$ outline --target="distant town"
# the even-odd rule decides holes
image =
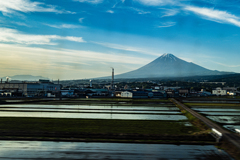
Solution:
[[[132,81],[114,80],[114,78],[111,80],[90,80],[68,81],[53,81],[41,79],[38,81],[22,81],[12,80],[13,81],[7,80],[3,81],[1,78],[0,89],[0,97],[59,97],[100,98],[114,97],[121,98],[151,98],[156,99],[156,98],[191,97],[221,96],[240,96],[240,86],[227,86],[230,84],[226,82],[196,82],[170,81],[149,80],[151,81],[138,80]]]

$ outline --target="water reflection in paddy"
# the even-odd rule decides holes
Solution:
[[[183,115],[166,115],[146,114],[119,114],[107,113],[109,114],[101,113],[68,113],[50,112],[0,112],[0,117],[30,117],[49,118],[73,118],[100,119],[116,119],[135,120],[187,120],[187,118]]]
[[[227,129],[233,131],[231,132],[236,132],[235,129],[236,129],[240,130],[240,125],[223,125],[223,127]]]
[[[219,105],[215,105],[209,106],[210,105],[202,106],[198,106],[200,105],[196,106],[192,105],[191,107],[192,109],[197,108],[210,108],[215,109],[213,108],[220,109],[240,109],[240,105],[225,105],[227,106],[221,105],[223,106]]]
[[[188,103],[215,103],[220,104],[218,103],[229,104],[239,104],[240,102],[238,101],[220,101],[222,100],[216,101],[194,101],[184,100],[181,102]]]
[[[179,114],[182,112],[170,111],[153,111],[135,110],[100,110],[78,109],[47,109],[43,109],[35,108],[37,109],[21,108],[0,108],[0,111],[20,111],[42,112],[69,112],[86,113],[91,113],[89,112],[97,113],[95,112],[102,113],[119,113],[136,114],[140,114],[144,113],[149,114]]]
[[[206,112],[210,111],[211,112],[215,112],[213,111],[218,112],[232,112],[237,111],[235,112],[240,112],[240,107],[235,109],[231,109],[230,107],[230,109],[226,107],[224,108],[191,108],[196,111]]]
[[[240,122],[240,106],[238,105],[229,105],[221,106],[215,105],[209,106],[210,105],[206,106],[191,106],[191,110],[192,109],[202,114],[208,115],[206,117],[218,123],[225,124],[227,125],[223,125],[223,127],[231,131],[233,131],[233,129],[235,129]],[[231,126],[227,124],[232,124]]]
[[[144,106],[127,106],[109,105],[75,105],[33,105],[28,105],[25,104],[21,105],[0,105],[0,108],[7,107],[7,108],[12,107],[16,107],[20,108],[24,107],[31,108],[54,108],[58,109],[62,108],[66,108],[73,109],[71,108],[78,109],[112,109],[129,109],[134,110],[132,109],[141,110],[180,110],[175,106],[150,106],[152,105]]]
[[[219,123],[232,124],[239,124],[240,122],[240,116],[208,116],[206,117],[214,121]]]
[[[143,160],[157,160],[162,159],[166,160],[175,159],[187,159],[210,160],[214,159],[223,160],[232,160],[232,158],[224,151],[216,148],[212,145],[183,145],[161,144],[142,144],[120,143],[96,143],[74,142],[50,142],[28,141],[0,141],[0,159],[10,160],[15,159],[21,160],[30,159],[53,159],[57,160],[62,159],[97,159],[101,160],[108,159],[121,159],[136,160],[134,159]]]
[[[215,116],[213,115],[218,116],[229,116],[227,115],[232,116],[240,116],[240,113],[238,112],[233,113],[235,112],[201,112],[199,113],[205,114],[210,116],[211,115]]]
[[[104,106],[92,105],[29,105],[22,104],[24,105],[0,105],[0,117],[27,117],[62,118],[76,118],[99,119],[116,119],[139,120],[187,120],[187,118],[181,113],[177,107],[149,106],[119,106],[113,105],[109,106],[109,105]]]

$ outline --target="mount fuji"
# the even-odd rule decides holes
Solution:
[[[185,61],[179,58],[178,58],[172,54],[163,54],[163,55],[146,65],[140,68],[126,73],[120,74],[115,76],[115,78],[120,79],[124,79],[129,78],[127,79],[134,78],[156,78],[175,77],[180,77],[201,76],[218,75],[231,74],[235,74],[232,72],[222,72],[214,70],[210,70],[193,63]]]

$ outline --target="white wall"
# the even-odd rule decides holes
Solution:
[[[212,94],[219,95],[227,95],[227,91],[225,90],[218,89],[216,90],[212,90]]]
[[[121,97],[126,98],[132,98],[133,97],[133,93],[126,91],[125,91],[121,93]]]

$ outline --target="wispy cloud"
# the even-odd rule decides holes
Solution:
[[[112,14],[114,13],[114,11],[110,10],[105,11]]]
[[[163,13],[164,15],[161,17],[168,17],[173,16],[179,13],[179,10],[177,9],[171,9],[163,8],[159,8],[164,10]]]
[[[27,47],[14,44],[0,44],[1,62],[0,67],[17,67],[23,69],[27,71],[32,70],[36,72],[43,70],[43,71],[50,70],[54,69],[52,68],[58,69],[59,73],[69,72],[70,68],[65,68],[66,64],[73,65],[77,65],[82,64],[84,65],[89,64],[96,65],[96,62],[103,63],[101,62],[108,63],[123,64],[140,65],[148,63],[152,59],[141,58],[137,56],[133,56],[113,54],[98,52],[78,50],[61,49],[59,50],[46,49],[35,47]],[[85,75],[87,71],[84,68],[81,73]],[[81,68],[77,68],[75,74],[78,73]],[[94,68],[93,70],[95,73],[99,72]],[[124,61],[119,61],[119,59],[124,59]],[[32,61],[33,57],[36,60]],[[13,60],[12,57],[16,57]],[[46,63],[41,63],[44,61]]]
[[[15,22],[13,21],[10,23],[14,24],[18,24],[16,25],[22,26],[31,27],[25,23],[21,22]]]
[[[76,37],[68,36],[64,37],[56,35],[35,35],[20,33],[19,31],[12,29],[4,28],[0,28],[0,42],[7,42],[25,44],[43,44],[50,45],[54,45],[57,43],[53,43],[52,40],[65,40],[77,42],[84,42],[83,38],[81,37]]]
[[[55,28],[63,29],[64,28],[72,29],[75,28],[79,28],[83,27],[79,25],[65,24],[57,25],[45,24],[45,25]]]
[[[240,65],[231,65],[218,62],[217,62],[210,60],[212,62],[216,64],[218,64],[225,67],[235,68],[240,67]]]
[[[25,12],[48,12],[65,13],[72,13],[74,12],[66,11],[57,10],[55,6],[49,5],[45,5],[44,3],[36,2],[32,2],[29,0],[1,0],[0,3],[0,11],[4,13],[4,14],[8,13],[12,13],[16,11]]]
[[[176,4],[179,2],[176,0],[134,0],[137,1],[142,4],[150,6],[159,6],[171,4],[172,5]]]
[[[115,8],[118,4],[123,3],[126,1],[124,0],[120,0],[116,2],[112,7],[113,8]]]
[[[79,18],[79,22],[82,23],[83,23],[84,18]]]
[[[159,28],[166,27],[171,27],[177,24],[175,23],[177,22],[166,22],[162,23],[160,26],[156,26]]]
[[[187,6],[183,8],[185,9],[184,10],[193,12],[194,13],[201,16],[202,18],[213,21],[220,23],[225,23],[234,25],[240,27],[240,17],[238,17],[232,14],[227,12],[228,11],[222,11],[212,8],[204,8],[192,6]]]
[[[149,55],[153,55],[157,56],[155,55],[159,56],[159,53],[155,53],[150,51],[147,51],[146,49],[134,47],[123,45],[116,44],[103,42],[93,42],[93,43],[104,46],[105,47],[106,47],[119,50],[128,51],[141,53]]]
[[[148,14],[152,12],[142,10],[137,8],[131,7],[129,8],[135,11],[139,14]]]
[[[102,3],[103,0],[75,0],[73,1],[83,2],[95,4]]]

